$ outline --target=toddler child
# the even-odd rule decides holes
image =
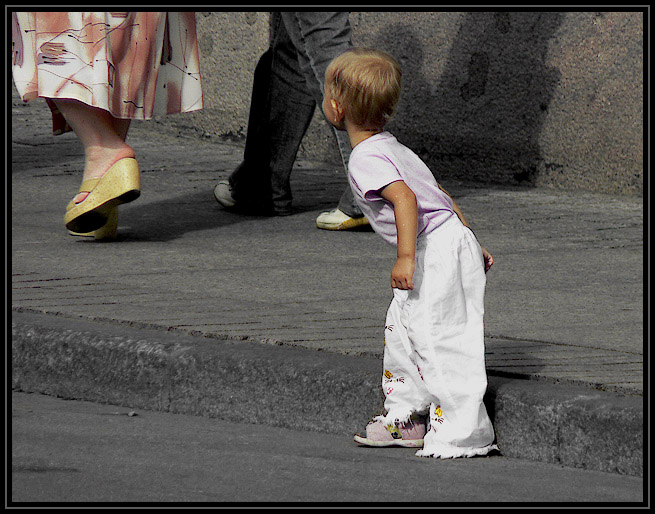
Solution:
[[[487,381],[484,357],[483,319],[486,273],[493,263],[491,255],[480,246],[458,207],[420,158],[384,129],[396,106],[401,90],[401,70],[395,59],[385,52],[353,47],[333,60],[326,71],[323,109],[327,119],[338,129],[347,131],[353,149],[349,163],[349,181],[358,203],[375,232],[397,248],[397,258],[391,273],[392,300],[386,317],[382,383],[386,415],[376,416],[366,428],[366,436],[355,435],[355,440],[363,445],[423,447],[416,455],[445,458],[482,456],[494,449],[494,431],[483,402]]]

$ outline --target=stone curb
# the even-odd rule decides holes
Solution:
[[[132,408],[216,417],[237,422],[264,424],[288,428],[350,435],[361,430],[374,414],[381,412],[380,361],[374,358],[350,356],[246,341],[213,339],[107,323],[14,311],[12,315],[12,388],[67,398],[121,405]],[[495,427],[498,444],[504,456],[643,477],[643,398],[577,387],[490,376],[485,402]]]

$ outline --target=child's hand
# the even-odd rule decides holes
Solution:
[[[413,275],[415,268],[415,262],[414,258],[408,257],[399,257],[396,261],[391,273],[391,287],[406,290],[411,290],[414,288],[413,279]]]
[[[483,257],[484,259],[485,273],[488,272],[494,263],[494,260],[492,255],[483,247],[482,246]]]

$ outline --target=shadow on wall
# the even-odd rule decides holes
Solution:
[[[399,23],[388,26],[374,37],[373,46],[392,52],[403,68],[403,91],[396,116],[389,126],[391,131],[425,160],[439,179],[451,179],[508,185],[533,185],[540,162],[539,135],[560,75],[558,69],[546,67],[548,45],[566,13],[532,12],[465,13],[453,41],[443,70],[436,83],[425,78],[431,64],[425,61],[421,40],[415,27]],[[389,44],[389,34],[393,35],[393,49]],[[439,34],[434,34],[438,45],[449,42],[438,42]]]

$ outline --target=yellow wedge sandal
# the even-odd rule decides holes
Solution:
[[[64,219],[66,227],[69,231],[79,234],[93,232],[107,225],[112,212],[118,205],[130,202],[138,198],[140,194],[140,175],[137,161],[133,158],[122,158],[112,165],[102,177],[86,180],[82,183],[79,192],[88,192],[87,197],[82,202],[74,203],[67,211]]]

